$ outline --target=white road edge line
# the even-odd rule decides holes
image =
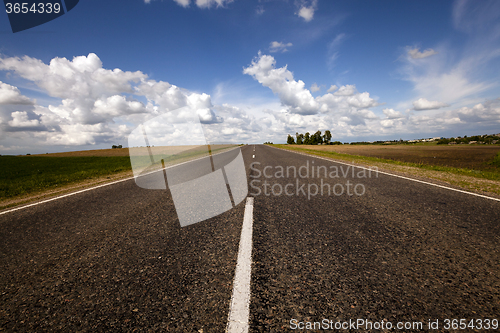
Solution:
[[[377,170],[378,173],[387,175],[399,178],[416,182],[429,185],[458,192],[476,196],[500,202],[500,199],[476,193],[445,186],[415,179],[390,173]],[[328,161],[345,165],[363,169],[368,170],[374,171],[373,167],[372,169],[343,162],[340,161],[319,156],[305,153],[297,152],[285,149],[270,146],[273,148],[298,154],[302,155],[309,156]]]
[[[241,233],[238,256],[233,285],[233,289],[226,331],[228,333],[248,333],[249,327],[250,286],[251,278],[252,247],[253,204],[254,197],[247,197],[245,208],[244,217]]]
[[[135,178],[135,176],[116,181],[96,186],[86,189],[70,193],[56,197],[37,202],[23,206],[14,208],[6,211],[0,212],[0,215],[6,214],[12,212],[23,209],[42,204],[56,200],[74,195],[99,188],[127,181]],[[196,159],[176,164],[163,168],[143,174],[142,174],[137,177],[142,177],[153,173],[158,172],[184,164],[199,160],[208,157],[204,156]],[[215,155],[228,152],[233,150],[239,148],[239,146],[234,148],[227,151],[217,153],[211,155]]]

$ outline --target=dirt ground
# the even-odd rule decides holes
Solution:
[[[496,145],[487,146],[485,145],[434,145],[430,146],[418,145],[363,145],[305,146],[298,146],[299,147],[324,151],[332,151],[340,153],[373,157],[395,160],[406,162],[462,168],[478,170],[491,170],[492,168],[488,163],[493,159],[500,150],[500,146]]]

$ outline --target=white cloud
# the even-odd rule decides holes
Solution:
[[[224,7],[224,5],[228,4],[234,1],[235,0],[194,0],[195,4],[200,8],[210,8],[215,5],[217,7]],[[190,3],[191,5],[191,0],[174,0],[177,4],[185,8],[189,7]],[[143,1],[147,4],[152,3],[150,2],[154,0],[145,0]]]
[[[289,50],[286,48],[293,46],[293,44],[291,43],[285,43],[274,41],[270,43],[269,51],[273,53],[278,52],[286,52]]]
[[[5,104],[13,104],[18,105],[16,104],[27,105],[31,105],[34,103],[27,97],[22,95],[17,87],[15,87],[0,81],[0,105]]]
[[[190,0],[174,0],[175,2],[181,6],[186,8],[187,7],[189,6],[190,2]],[[146,0],[148,4],[151,0]]]
[[[303,18],[304,18],[305,21],[308,22],[312,20],[314,15],[314,10],[316,10],[312,7],[301,7],[297,15]]]
[[[334,69],[335,63],[336,61],[339,56],[339,52],[338,50],[343,41],[347,38],[345,33],[340,33],[328,44],[327,49],[327,65],[330,70]]]
[[[367,109],[378,105],[377,101],[370,97],[368,92],[359,93],[354,85],[341,86],[335,93],[328,93],[314,98],[310,90],[306,89],[303,81],[294,79],[293,73],[288,70],[286,66],[280,68],[276,68],[276,61],[271,55],[263,55],[259,53],[259,56],[253,60],[251,65],[245,68],[243,72],[253,77],[264,86],[270,88],[280,99],[282,105],[286,108],[285,112],[304,116],[308,115],[327,114],[335,118],[331,121],[338,121],[341,117],[344,123],[363,126],[366,120],[379,118],[373,112]]]
[[[426,49],[425,51],[421,52],[420,53],[419,48],[415,48],[413,49],[409,49],[408,51],[408,55],[413,59],[420,59],[424,58],[437,54],[437,53],[435,50],[431,49]]]
[[[480,123],[484,122],[489,123],[496,123],[500,124],[500,98],[495,100],[489,101],[483,104],[481,103],[477,104],[472,107],[464,107],[460,108],[457,112],[458,117],[461,121],[469,123]]]
[[[28,117],[28,113],[25,111],[14,111],[16,112],[12,112],[11,117],[12,115],[12,120],[7,123],[12,127],[17,128],[34,128],[39,129],[41,126],[40,121],[37,119],[29,119]]]
[[[53,58],[48,66],[40,60],[26,56],[21,59],[17,57],[7,58],[0,58],[0,70],[13,71],[20,76],[35,83],[53,97],[78,99],[82,96],[89,97],[95,99],[104,94],[129,93],[133,93],[132,84],[141,80],[144,80],[147,76],[141,72],[125,72],[118,69],[110,70],[102,68],[102,63],[95,53],[90,53],[86,58],[85,56],[75,57],[72,62],[65,58]]]
[[[479,31],[484,31],[488,30],[488,33],[498,34],[500,27],[498,23],[498,19],[500,16],[500,4],[497,0],[482,1],[460,0],[456,0],[453,6],[452,15],[454,26],[457,30],[468,32]],[[489,24],[493,23],[493,27]]]
[[[317,8],[317,0],[307,1],[304,0],[297,2],[299,9],[297,13],[296,14],[307,22],[309,22],[313,19],[315,11]]]
[[[119,139],[123,141],[123,135],[137,124],[162,113],[185,106],[197,109],[203,123],[215,123],[224,121],[214,113],[210,95],[194,93],[163,81],[149,80],[147,75],[139,71],[133,72],[105,69],[97,55],[91,53],[87,56],[76,57],[71,60],[64,58],[53,58],[48,65],[37,59],[26,57],[0,58],[0,70],[10,71],[35,84],[48,95],[60,99],[60,104],[52,103],[46,106],[36,105],[28,98],[21,95],[17,88],[4,83],[0,83],[0,107],[1,132],[24,131],[29,139],[36,133],[36,145],[91,145],[112,142]]]
[[[401,114],[401,112],[395,110],[390,108],[384,108],[383,111],[384,115],[389,119],[397,119],[404,118],[403,114]]]
[[[493,0],[478,1],[464,0],[458,0],[453,3],[452,11],[453,27],[461,32],[462,40],[451,49],[449,41],[443,41],[434,48],[421,52],[416,48],[406,47],[404,55],[400,58],[405,63],[401,70],[404,78],[414,84],[415,96],[424,96],[428,99],[458,106],[467,106],[480,100],[496,98],[498,94],[492,88],[498,88],[498,80],[492,75],[491,68],[495,68],[497,62],[500,55],[499,41],[500,37],[500,2]],[[412,101],[406,101],[406,106],[410,105]]]
[[[127,101],[125,97],[120,95],[114,95],[105,99],[100,99],[94,102],[94,106],[93,113],[100,115],[102,115],[104,119],[125,115],[137,113],[143,113],[147,112],[145,106],[141,103],[137,101]]]
[[[200,8],[209,8],[213,6],[214,5],[216,5],[216,7],[225,7],[223,6],[230,3],[234,1],[232,0],[196,0],[196,5]]]
[[[423,98],[419,98],[419,99],[413,102],[414,110],[420,111],[424,110],[428,110],[437,109],[448,106],[448,104],[442,102],[436,101],[428,101],[427,99]]]
[[[259,54],[257,61],[253,60],[251,65],[244,69],[243,73],[253,76],[259,82],[264,86],[269,87],[273,92],[279,96],[282,103],[290,108],[291,113],[308,114],[313,114],[319,112],[320,105],[314,99],[309,90],[305,89],[305,85],[303,81],[295,81],[293,78],[293,73],[287,70],[287,66],[280,68],[275,68],[276,61],[273,56]]]
[[[448,104],[457,104],[464,100],[473,96],[477,97],[480,94],[485,92],[497,84],[492,81],[480,80],[478,74],[482,71],[478,68],[487,64],[492,58],[495,53],[485,49],[479,49],[471,55],[463,58],[454,63],[453,61],[454,55],[443,47],[437,55],[423,59],[414,59],[408,54],[403,58],[404,66],[400,69],[404,79],[412,83],[417,96],[424,96],[431,100],[438,100]]]
[[[333,94],[336,96],[351,96],[355,94],[356,90],[355,86],[353,85],[344,85],[346,86],[342,86]]]
[[[310,90],[313,92],[316,92],[321,90],[321,88],[315,83],[314,82],[311,86]]]
[[[338,86],[336,85],[331,85],[329,89],[328,88],[327,93],[329,93],[333,92],[338,89]]]
[[[385,119],[380,121],[381,125],[385,128],[389,128],[394,126],[394,122],[393,120]]]

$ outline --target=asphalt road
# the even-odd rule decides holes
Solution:
[[[344,165],[259,145],[241,147],[249,183],[249,196],[254,196],[253,223],[253,257],[249,324],[251,332],[283,332],[325,319],[331,323],[362,319],[378,322],[422,322],[425,332],[429,321],[439,320],[437,332],[446,331],[444,319],[500,319],[500,259],[498,246],[500,238],[500,202],[381,174],[360,173],[361,169],[349,169]],[[244,201],[231,210],[206,221],[180,228],[170,190],[144,190],[130,180],[9,213],[0,216],[0,330],[20,332],[60,331],[64,332],[155,331],[178,332],[223,332],[226,327],[245,205]],[[412,331],[393,328],[394,332]],[[336,166],[339,177],[334,179]],[[362,326],[359,331],[371,331]],[[304,174],[308,164],[309,175]],[[342,331],[354,331],[351,327]]]

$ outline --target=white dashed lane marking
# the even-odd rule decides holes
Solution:
[[[233,289],[227,327],[226,330],[227,333],[246,333],[249,329],[249,325],[248,321],[249,317],[250,293],[251,269],[252,251],[253,206],[254,198],[248,196],[246,203],[243,223],[240,240],[237,264],[235,271],[235,275],[233,283]]]

